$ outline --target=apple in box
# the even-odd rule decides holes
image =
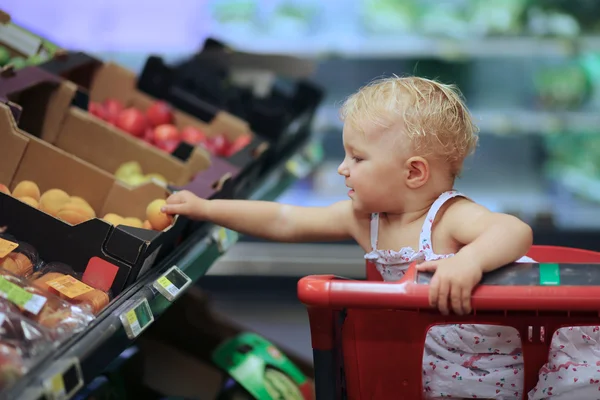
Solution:
[[[143,113],[137,109],[132,107],[124,110],[118,115],[115,125],[119,128],[129,133],[134,136],[139,137],[143,137],[146,131],[147,125],[147,121]]]
[[[180,135],[178,129],[174,125],[170,124],[158,125],[154,130],[152,139],[154,144],[161,149],[171,154],[178,146],[181,141]]]
[[[162,101],[157,101],[151,106],[146,110],[146,116],[151,126],[156,127],[167,124],[172,124],[174,119],[172,111],[170,106],[166,102]]]
[[[181,140],[191,145],[198,145],[204,142],[207,138],[204,132],[199,129],[192,126],[187,126],[182,130],[181,135]]]
[[[107,99],[101,103],[89,102],[89,112],[124,131],[168,153],[173,153],[182,141],[195,146],[201,145],[214,155],[224,157],[230,157],[248,145],[251,141],[251,135],[243,135],[231,142],[223,133],[209,138],[202,130],[192,126],[186,126],[180,132],[174,124],[174,117],[173,110],[169,104],[164,101],[156,101],[144,112],[133,107],[125,108],[122,103],[115,99]]]

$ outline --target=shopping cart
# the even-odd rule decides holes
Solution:
[[[367,263],[367,281],[351,280],[331,275],[306,276],[298,282],[298,297],[308,308],[315,368],[316,400],[350,399],[355,400],[422,399],[422,362],[425,337],[430,326],[438,324],[467,323],[504,325],[513,327],[520,333],[525,365],[524,396],[536,385],[539,368],[546,362],[553,333],[562,326],[597,325],[600,320],[600,253],[584,250],[550,246],[533,246],[528,255],[541,264],[514,264],[485,275],[480,285],[473,293],[472,303],[474,311],[468,316],[443,316],[428,305],[428,284],[431,274],[417,273],[413,264],[401,282],[382,282],[373,264]]]

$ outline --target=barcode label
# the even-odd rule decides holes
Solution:
[[[25,304],[23,308],[27,311],[35,315],[37,315],[45,304],[47,300],[47,298],[39,295],[33,294],[31,299],[25,303]]]
[[[134,337],[137,337],[141,332],[141,327],[137,319],[132,323],[130,324],[130,328],[132,333]]]

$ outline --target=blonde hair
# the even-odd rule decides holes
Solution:
[[[365,132],[365,123],[374,125],[375,129],[389,130],[401,122],[406,134],[411,141],[414,151],[423,156],[432,156],[440,158],[449,163],[451,172],[455,177],[460,173],[464,159],[475,150],[478,140],[478,129],[474,123],[458,88],[454,85],[449,85],[419,77],[394,77],[378,79],[363,87],[348,98],[341,107],[340,116],[343,122]]]

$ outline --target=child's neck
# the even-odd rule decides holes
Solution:
[[[424,219],[435,201],[437,200],[442,193],[452,190],[452,186],[443,188],[433,189],[422,188],[424,189],[421,191],[411,191],[406,197],[403,202],[403,206],[399,211],[382,213],[383,218],[387,219],[390,223],[402,225],[407,225]]]

